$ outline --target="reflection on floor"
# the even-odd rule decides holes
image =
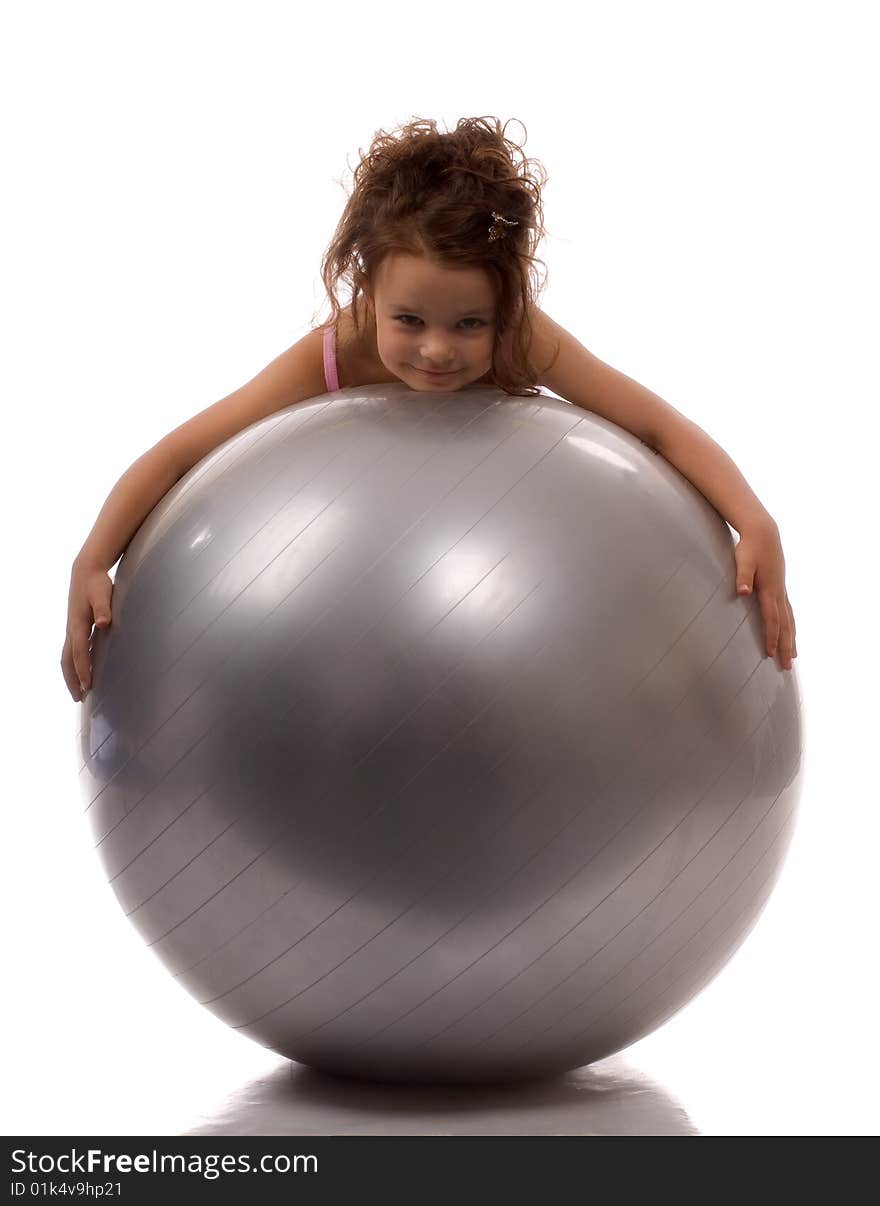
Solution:
[[[510,1086],[403,1086],[337,1078],[294,1063],[285,1063],[230,1095],[214,1116],[184,1133],[191,1135],[650,1135],[698,1135],[682,1106],[665,1090],[616,1056],[555,1078]]]

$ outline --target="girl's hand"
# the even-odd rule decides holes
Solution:
[[[111,618],[110,603],[112,591],[112,583],[106,570],[98,563],[75,561],[72,569],[68,603],[67,631],[61,657],[61,665],[64,679],[74,701],[79,702],[91,685],[90,642],[93,622],[96,628],[104,628],[109,625]]]
[[[740,540],[735,549],[737,595],[746,596],[756,589],[765,629],[767,655],[773,656],[778,646],[783,669],[792,669],[792,659],[797,657],[795,620],[785,586],[785,562],[776,522],[770,521],[740,533]]]

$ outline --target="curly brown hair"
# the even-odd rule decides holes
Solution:
[[[510,395],[533,396],[541,392],[535,385],[538,373],[528,356],[533,330],[528,316],[540,293],[534,273],[534,264],[547,265],[534,254],[544,233],[541,189],[549,177],[540,162],[526,158],[520,146],[504,136],[507,126],[494,117],[461,118],[453,131],[439,131],[433,119],[417,118],[391,132],[380,129],[353,172],[354,186],[320,267],[332,313],[322,327],[336,322],[342,310],[336,293],[340,278],[350,284],[352,309],[357,330],[357,298],[373,280],[383,258],[392,252],[425,256],[440,266],[482,267],[489,274],[496,296],[496,331],[492,368],[493,383]],[[506,235],[490,243],[487,238],[494,211],[518,225],[503,228]],[[509,331],[513,338],[501,342]]]

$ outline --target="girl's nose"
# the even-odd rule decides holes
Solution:
[[[424,361],[430,364],[435,364],[439,367],[443,367],[451,363],[455,357],[455,352],[446,347],[425,345],[422,349],[421,354]]]

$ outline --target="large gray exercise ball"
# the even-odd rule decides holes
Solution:
[[[117,569],[111,627],[95,635],[93,689],[81,708],[82,787],[102,862],[124,912],[183,987],[231,1026],[289,1058],[335,1073],[410,1082],[500,1081],[554,1074],[606,1057],[652,1031],[706,985],[739,947],[766,904],[791,839],[801,781],[801,709],[796,675],[766,656],[758,603],[735,597],[734,534],[705,498],[662,457],[619,427],[550,395],[520,399],[492,389],[421,393],[397,384],[339,390],[274,413],[219,446],[178,481],[141,525]]]

